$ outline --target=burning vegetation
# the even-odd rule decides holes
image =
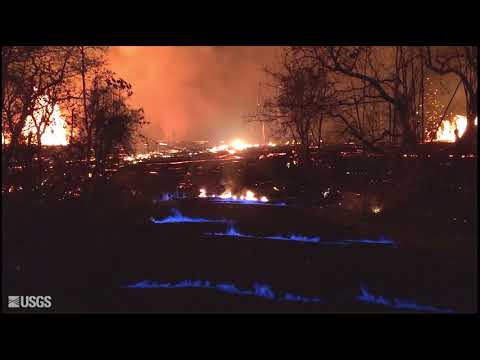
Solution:
[[[25,126],[23,130],[23,135],[28,139],[31,135],[35,138],[40,135],[40,142],[44,145],[60,145],[64,146],[68,144],[67,125],[61,112],[60,106],[57,104],[52,105],[52,104],[47,95],[39,98],[37,104],[36,109],[33,113],[33,116],[28,116]]]
[[[477,114],[473,102],[477,89],[469,59],[477,51],[468,48],[444,55],[444,49],[413,47],[295,47],[285,49],[279,69],[266,71],[273,85],[247,120],[261,122],[262,142],[242,132],[221,142],[154,139],[148,136],[143,109],[132,106],[132,85],[110,71],[104,60],[106,48],[82,47],[8,47],[1,50],[6,71],[2,117],[2,200],[8,207],[6,224],[10,253],[19,255],[7,264],[9,283],[17,283],[19,269],[32,267],[24,277],[35,283],[42,271],[35,254],[22,253],[30,245],[49,261],[47,274],[63,274],[67,258],[81,269],[85,261],[77,253],[93,258],[91,273],[121,275],[101,278],[115,289],[128,278],[130,288],[201,288],[301,304],[329,304],[338,301],[341,307],[373,305],[396,310],[440,312],[449,309],[471,310],[470,284],[458,282],[458,274],[469,274],[476,228],[476,148]],[[431,79],[462,72],[457,88],[465,87],[465,109],[449,107],[457,90],[442,102]],[[135,275],[142,279],[147,276],[172,277],[170,282],[133,281]],[[396,289],[399,278],[404,290],[423,294],[400,299]],[[198,274],[228,281],[178,281]],[[293,283],[292,292],[274,292],[271,284],[288,290]],[[380,287],[368,288],[357,283],[364,280]],[[455,62],[449,59],[461,51],[465,55]],[[38,228],[48,240],[38,242]],[[113,258],[118,269],[104,265]],[[331,290],[330,296],[323,296],[323,285]],[[84,272],[69,267],[74,276]],[[234,284],[241,284],[254,283],[253,288]]]
[[[447,120],[443,120],[436,134],[436,138],[431,141],[437,141],[448,142],[452,143],[458,141],[464,134],[467,127],[467,118],[462,115],[456,115],[452,121]],[[474,125],[477,126],[477,118],[475,118]]]
[[[257,196],[254,192],[250,190],[246,190],[237,194],[234,194],[229,190],[224,191],[221,195],[213,194],[207,194],[207,192],[204,188],[200,189],[198,197],[201,198],[209,198],[227,200],[231,201],[248,202],[269,202],[268,198],[265,196],[261,196],[257,197]]]

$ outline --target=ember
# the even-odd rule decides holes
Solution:
[[[226,200],[242,202],[269,202],[268,198],[265,196],[261,196],[258,198],[256,194],[252,190],[247,190],[239,194],[235,195],[229,190],[224,191],[222,194],[218,195],[215,194],[207,195],[206,189],[200,188],[198,198],[207,198]]]

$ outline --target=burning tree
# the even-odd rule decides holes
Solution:
[[[36,142],[42,143],[42,136],[49,127],[52,116],[58,105],[66,105],[70,102],[80,99],[76,89],[78,77],[82,74],[82,67],[78,65],[82,58],[80,53],[76,47],[2,47],[2,133],[12,147],[22,140],[22,135],[28,133],[25,129],[25,124],[30,116],[30,126],[34,132]],[[98,66],[98,59],[89,53],[85,61],[90,65],[94,63]]]
[[[104,58],[107,48],[99,46],[80,46],[76,48],[79,60],[77,64],[79,73],[81,78],[81,95],[76,99],[81,101],[80,107],[84,110],[79,112],[83,115],[79,117],[82,121],[78,126],[83,132],[83,137],[85,141],[84,145],[85,149],[84,153],[87,164],[89,163],[93,140],[92,138],[93,134],[92,122],[89,115],[87,98],[88,87],[98,75],[97,75],[105,66],[106,62]],[[72,111],[72,117],[71,121],[74,122],[75,119]],[[74,128],[76,124],[72,124],[72,128]]]
[[[477,103],[478,99],[478,50],[477,46],[464,46],[460,47],[425,47],[427,67],[438,74],[442,75],[453,74],[459,79],[463,86],[465,93],[466,101],[467,125],[461,143],[472,143],[476,140],[475,121],[478,115]]]
[[[108,158],[111,155],[120,147],[124,149],[128,149],[132,146],[133,138],[139,128],[145,124],[143,109],[139,109],[131,108],[127,103],[127,99],[133,94],[131,85],[124,80],[119,78],[115,78],[114,74],[108,70],[97,74],[92,81],[92,87],[88,93],[87,102],[87,109],[89,116],[88,132],[82,133],[87,137],[86,142],[93,145],[96,165],[95,169],[97,173],[101,173]]]
[[[303,161],[308,161],[310,146],[314,143],[320,144],[322,140],[322,125],[328,109],[331,105],[332,85],[328,80],[326,72],[320,69],[313,67],[306,61],[301,60],[292,49],[284,49],[281,58],[281,65],[279,70],[265,69],[272,82],[268,85],[272,90],[272,95],[264,101],[259,112],[254,119],[258,121],[277,123],[284,132],[289,134],[300,147]]]
[[[308,59],[319,68],[336,77],[335,86],[340,98],[341,109],[335,115],[344,121],[347,127],[356,137],[365,139],[363,132],[355,122],[364,116],[356,111],[364,107],[366,114],[378,111],[388,113],[385,109],[380,109],[381,103],[385,103],[391,110],[391,119],[393,126],[380,134],[380,138],[388,134],[395,138],[399,136],[403,145],[411,146],[418,142],[417,130],[418,120],[416,114],[416,110],[420,101],[423,70],[423,63],[421,51],[415,47],[404,47],[400,46],[390,47],[354,46],[325,46],[323,47],[298,47],[296,51],[304,58]],[[396,134],[397,125],[400,129],[400,133]]]
[[[90,155],[94,150],[99,171],[101,171],[105,158],[109,156],[117,145],[128,146],[135,129],[144,123],[142,109],[133,109],[126,105],[126,100],[131,94],[131,86],[123,80],[114,78],[105,67],[105,47],[63,46],[45,47],[2,47],[2,148],[2,163],[4,184],[9,182],[13,161],[19,161],[22,169],[27,169],[26,180],[30,182],[25,188],[35,189],[46,182],[42,179],[47,175],[42,166],[45,159],[42,149],[44,145],[59,145],[68,146],[67,150],[72,150],[78,146],[81,154],[70,153],[70,160],[74,155],[87,156],[86,167],[90,166]],[[60,170],[64,165],[61,161],[57,164]],[[49,171],[53,177],[55,171]],[[33,168],[34,162],[38,166]]]
[[[38,163],[41,168],[41,161],[40,151],[42,147],[42,138],[54,119],[53,115],[58,113],[58,104],[70,95],[66,89],[75,76],[73,47],[63,47],[2,47],[2,134],[6,139],[6,147],[2,158],[4,174],[8,175],[10,162],[18,156],[19,145],[24,144],[30,147],[35,141]]]
[[[450,111],[451,112],[446,113],[448,110],[446,106],[440,99],[442,88],[437,85],[432,76],[427,76],[425,79],[425,91],[423,108],[420,108],[419,111],[423,111],[425,120],[424,123],[425,134],[427,141],[434,141],[441,138],[441,133],[443,129],[440,123],[441,120],[445,119],[444,123],[451,122],[454,120],[454,113]]]

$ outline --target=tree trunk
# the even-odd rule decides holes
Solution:
[[[475,120],[478,116],[477,107],[477,95],[476,93],[471,96],[467,98],[467,126],[463,135],[457,142],[457,150],[472,150],[476,149],[478,135],[477,130],[478,125],[475,125]]]
[[[40,189],[42,181],[43,181],[43,167],[42,150],[42,146],[41,139],[37,134],[37,162],[38,178],[35,185],[37,185],[39,189]]]
[[[416,138],[415,133],[411,127],[409,119],[409,112],[406,106],[401,105],[397,109],[399,122],[402,128],[402,145],[408,147],[416,145]]]
[[[86,97],[86,83],[85,76],[86,72],[85,57],[84,48],[82,45],[81,49],[81,53],[82,69],[81,73],[82,77],[82,86],[83,98],[84,116],[85,128],[87,135],[87,143],[86,156],[87,166],[88,168],[90,157],[91,151],[91,133],[89,124],[88,119],[87,102]]]

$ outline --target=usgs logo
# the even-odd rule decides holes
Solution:
[[[50,308],[52,305],[52,300],[51,296],[8,296],[8,308]]]

